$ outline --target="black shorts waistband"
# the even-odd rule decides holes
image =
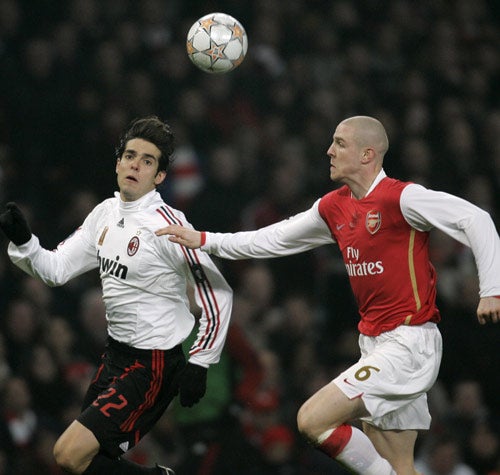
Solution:
[[[180,344],[170,349],[165,350],[157,349],[144,349],[132,347],[124,343],[118,341],[109,336],[108,335],[106,346],[112,349],[131,355],[140,357],[149,356],[154,351],[158,351],[166,355],[170,355],[182,353],[182,347]]]

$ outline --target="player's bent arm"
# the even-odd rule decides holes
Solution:
[[[498,271],[500,267],[500,240],[491,216],[487,212],[467,201],[447,193],[429,190],[419,185],[409,185],[402,192],[400,203],[402,213],[409,224],[420,231],[427,231],[435,227],[462,243],[470,247],[474,256],[478,272],[481,297],[500,296],[500,275]]]

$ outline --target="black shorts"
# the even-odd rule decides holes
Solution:
[[[180,345],[168,350],[145,350],[133,348],[109,338],[105,352],[102,357],[101,364],[97,370],[84,399],[82,411],[77,420],[91,431],[100,443],[102,451],[113,457],[117,457],[131,448],[148,432],[162,415],[178,392],[178,377],[187,362]]]

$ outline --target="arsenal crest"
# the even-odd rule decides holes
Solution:
[[[139,243],[140,243],[139,239],[137,236],[133,236],[130,240],[127,247],[127,254],[130,256],[134,256],[136,253],[139,247]]]
[[[370,210],[366,215],[365,226],[369,233],[373,235],[374,234],[380,229],[382,220],[381,213],[381,212],[373,210]]]

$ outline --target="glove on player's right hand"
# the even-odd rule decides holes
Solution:
[[[27,221],[22,212],[14,202],[10,202],[6,204],[6,211],[0,215],[0,227],[8,239],[18,246],[24,244],[30,240],[32,234]]]
[[[179,389],[180,401],[182,407],[191,407],[198,402],[204,395],[206,391],[207,377],[207,368],[191,363],[188,363],[180,375]]]

